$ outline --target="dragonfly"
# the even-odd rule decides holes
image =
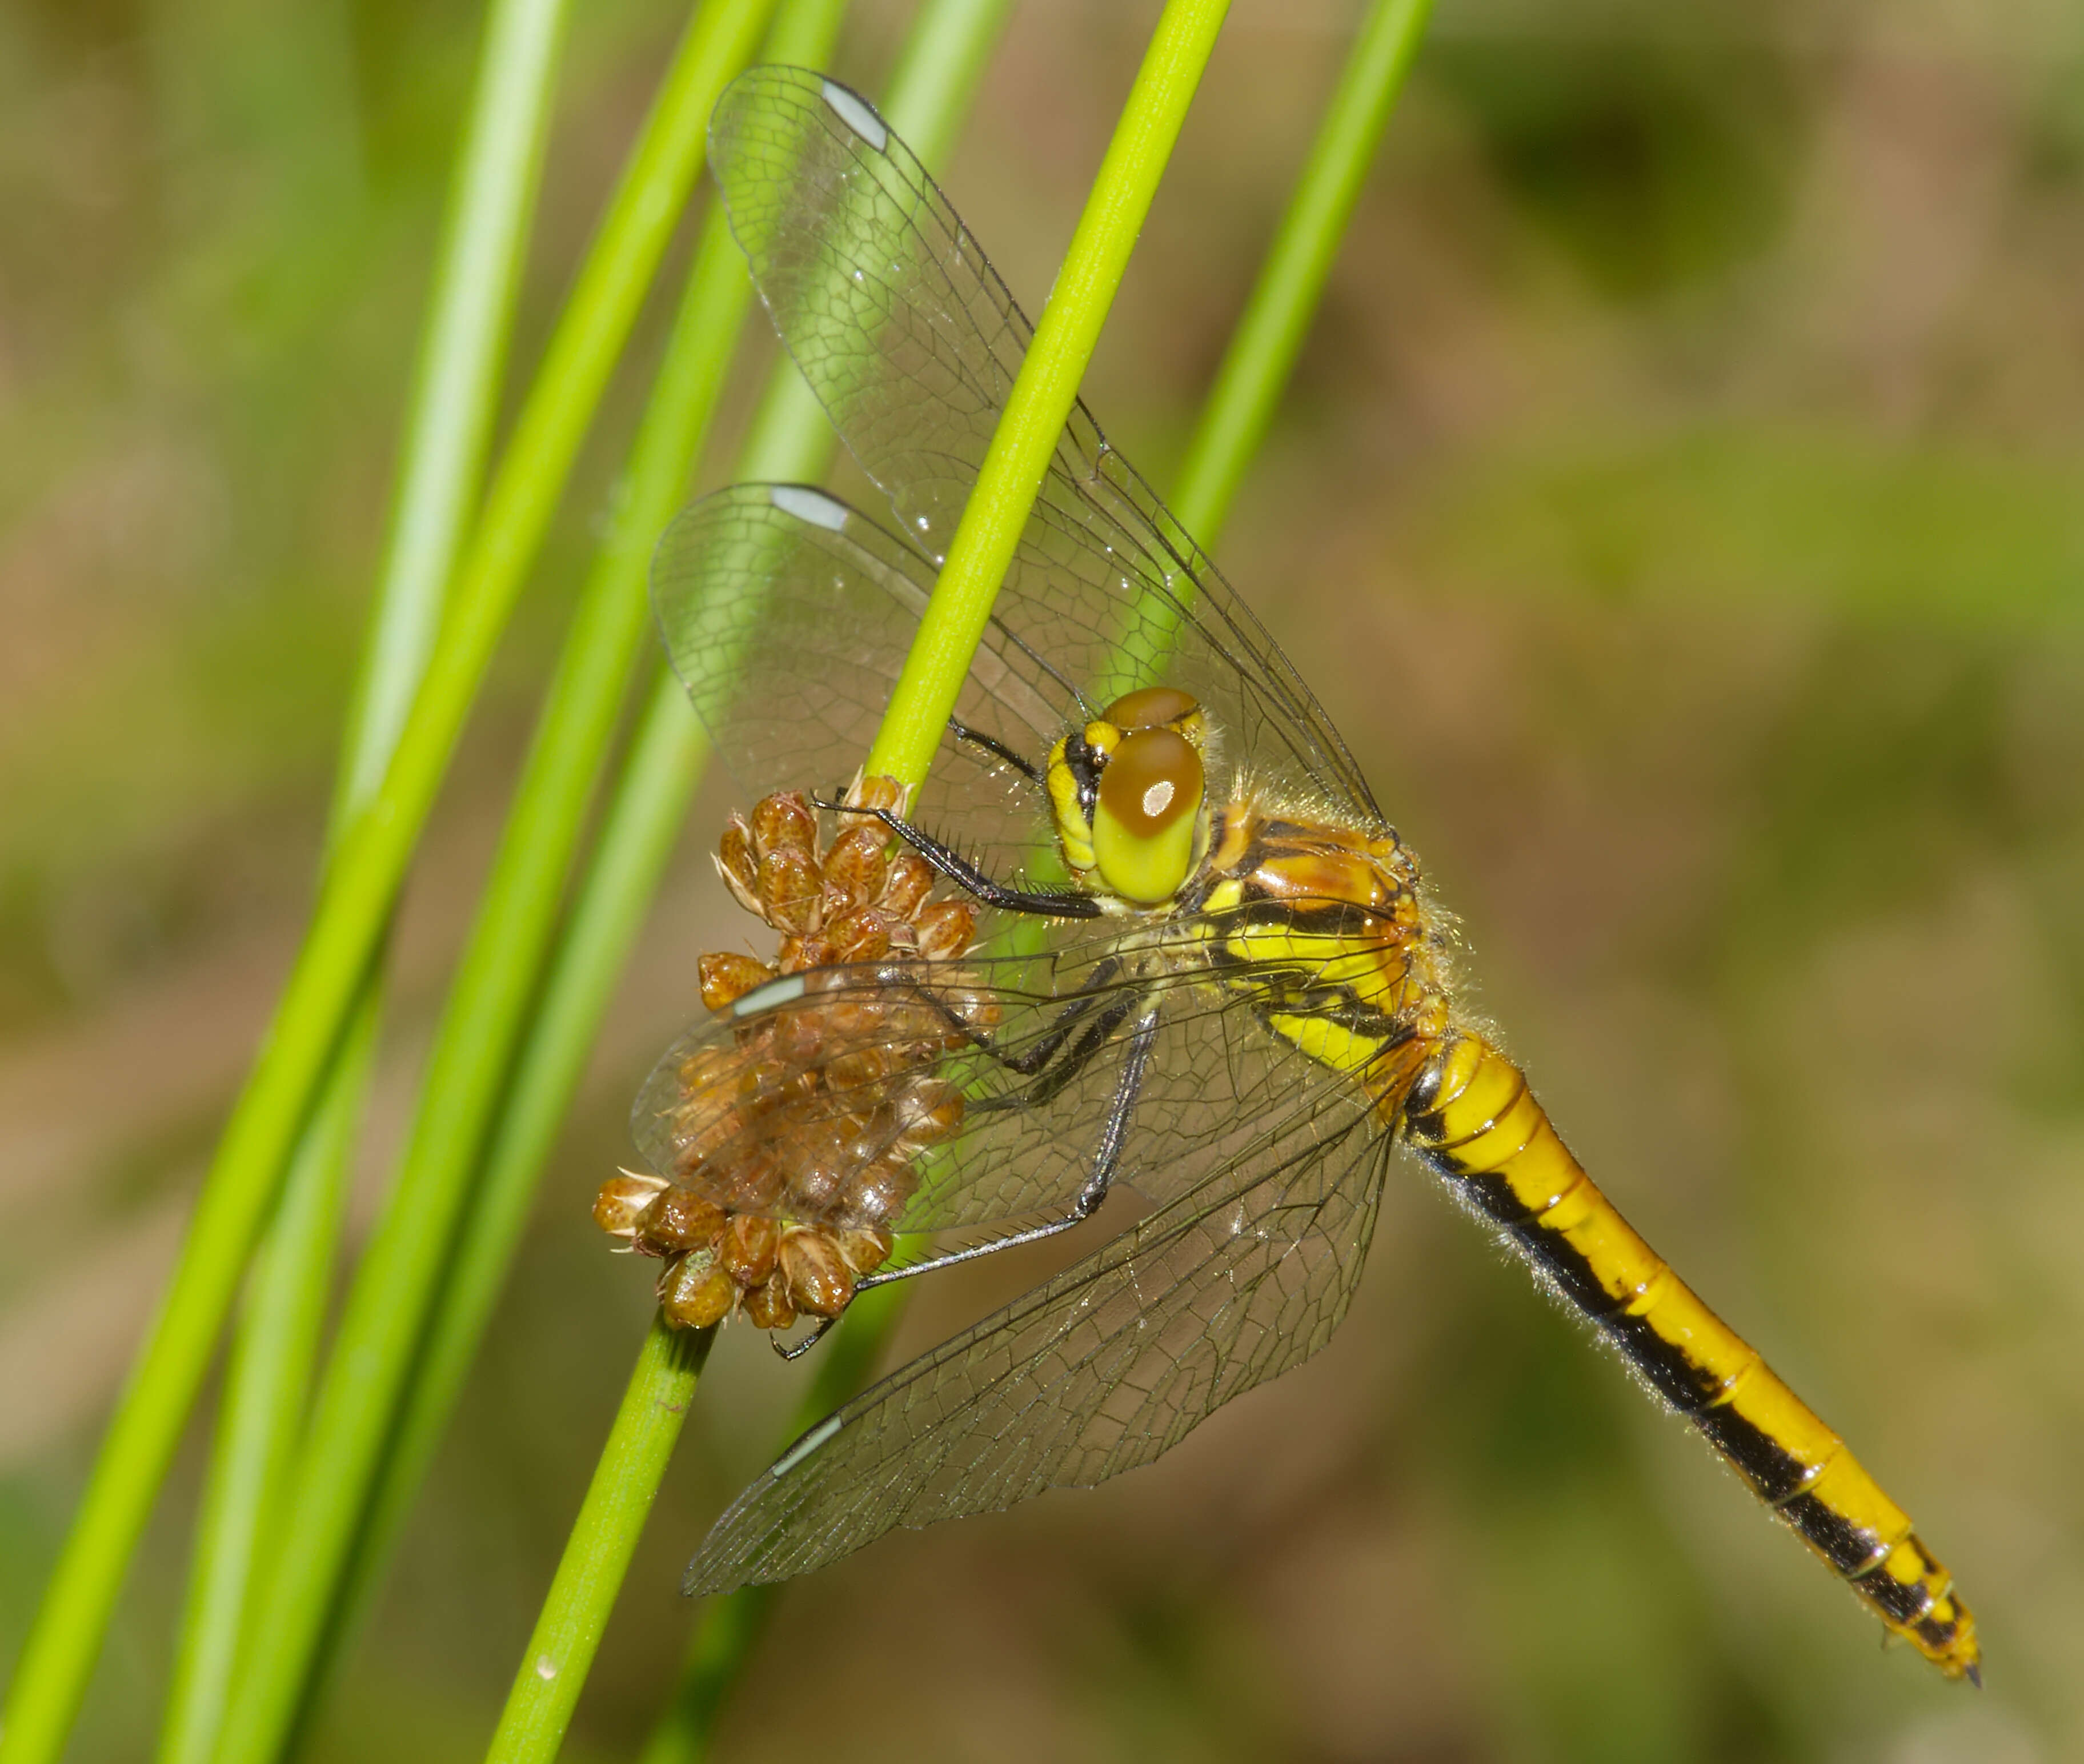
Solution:
[[[634,1128],[670,1193],[786,1229],[872,1235],[860,1286],[907,1276],[1114,1214],[1126,1223],[1099,1249],[858,1395],[792,1444],[716,1522],[687,1571],[685,1589],[705,1596],[814,1571],[892,1530],[999,1510],[1054,1487],[1091,1485],[1159,1457],[1220,1407],[1322,1348],[1349,1309],[1400,1146],[1493,1232],[1881,1618],[1946,1676],[1980,1681],[1974,1619],[1909,1521],[1833,1432],[1631,1228],[1567,1149],[1521,1071],[1458,1004],[1456,938],[1324,709],[1249,608],[1078,404],[1068,421],[924,786],[854,799],[855,816],[976,916],[935,951],[903,943],[748,979],[667,1053],[637,1103]],[[765,788],[841,777],[868,748],[1032,333],[1029,322],[938,187],[864,97],[811,71],[767,66],[740,75],[714,113],[709,154],[737,240],[781,338],[890,512],[886,522],[808,485],[739,484],[697,501],[666,533],[653,566],[654,606],[671,662],[739,779]],[[751,1157],[756,1130],[768,1148],[816,1145],[812,1180]],[[899,1140],[922,1083],[938,1110],[933,1132]]]

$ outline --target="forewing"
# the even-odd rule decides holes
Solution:
[[[1158,1457],[1226,1401],[1302,1361],[1324,1344],[1342,1318],[1360,1274],[1373,1226],[1388,1144],[1357,1086],[1342,1081],[1290,1086],[1278,1114],[1238,1125],[1223,1158],[1200,1180],[1086,1259],[879,1383],[811,1430],[740,1497],[710,1532],[686,1573],[685,1590],[701,1596],[809,1572],[859,1548],[890,1529],[1001,1509],[1052,1487],[1087,1486]]]
[[[810,72],[768,66],[748,70],[725,91],[712,120],[710,157],[740,243],[782,336],[856,457],[890,500],[906,539],[937,562],[946,552],[1032,332],[1027,319],[925,168],[858,95]],[[1067,425],[998,604],[1002,624],[1103,704],[1113,692],[1162,678],[1196,693],[1212,713],[1237,762],[1263,780],[1315,791],[1370,824],[1380,820],[1362,778],[1322,709],[1251,612],[1078,404]]]
[[[871,520],[821,491],[799,486],[747,484],[718,491],[686,509],[663,537],[652,565],[653,606],[669,658],[721,756],[752,794],[786,787],[836,793],[867,755],[934,578],[933,565]],[[1045,804],[1033,782],[981,745],[945,734],[912,818],[928,831],[944,834],[1001,878],[1011,875],[1048,840]],[[957,719],[1032,764],[1044,762],[1051,741],[1077,717],[1077,693],[995,620],[985,634],[957,701]]]

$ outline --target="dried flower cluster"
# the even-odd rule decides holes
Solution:
[[[881,823],[848,815],[823,852],[817,813],[799,793],[773,794],[726,826],[715,861],[734,897],[782,935],[773,964],[734,953],[704,954],[698,971],[705,1006],[722,1013],[755,988],[787,975],[804,976],[804,995],[787,1007],[749,1016],[728,1044],[702,1047],[682,1063],[670,1118],[672,1167],[663,1177],[623,1173],[602,1186],[595,1205],[596,1222],[641,1253],[666,1259],[657,1287],[665,1316],[680,1326],[709,1327],[735,1313],[765,1329],[786,1330],[802,1314],[834,1318],[852,1301],[858,1279],[888,1259],[894,1224],[918,1187],[917,1157],[960,1128],[964,1094],[934,1072],[938,1060],[995,1020],[992,1008],[955,967],[975,937],[975,909],[964,900],[933,900],[934,871],[913,852],[892,852]],[[849,807],[898,809],[904,794],[894,780],[860,780],[845,798]]]

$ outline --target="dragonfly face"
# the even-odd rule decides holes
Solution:
[[[1057,836],[1067,866],[1078,882],[1136,908],[1160,907],[1174,898],[1199,869],[1207,851],[1209,829],[1203,756],[1206,722],[1198,704],[1188,693],[1163,687],[1143,688],[1120,697],[1085,728],[1060,739],[1051,750],[1046,780]]]
[[[769,1318],[711,1277],[781,1279],[784,1246],[814,1234],[846,1267],[804,1288],[829,1313],[860,1286],[1050,1234],[1095,1212],[1117,1182],[1141,1191],[1150,1209],[1094,1254],[885,1379],[807,1433],[720,1519],[688,1572],[688,1590],[707,1594],[815,1569],[893,1528],[999,1509],[1051,1487],[1091,1484],[1157,1457],[1230,1398],[1309,1357],[1340,1322],[1358,1279],[1397,1141],[1497,1231],[1882,1618],[1951,1677],[1976,1670],[1974,1622],[1908,1520],[1828,1429],[1634,1233],[1567,1149],[1519,1069],[1457,1010],[1445,922],[1323,709],[1251,612],[1079,406],[1067,425],[926,782],[917,797],[856,805],[880,826],[820,848],[809,803],[727,837],[719,861],[734,890],[782,937],[774,962],[717,957],[702,975],[714,1014],[668,1051],[637,1101],[633,1127],[663,1184],[641,1204],[717,1231],[688,1256],[707,1295]],[[811,73],[762,67],[733,82],[712,122],[710,160],[760,290],[786,343],[892,513],[890,527],[810,486],[741,484],[698,502],[665,535],[653,567],[654,602],[669,654],[722,756],[755,789],[807,790],[852,772],[874,735],[1031,332],[940,191],[862,99]],[[881,1263],[894,1233],[987,1236],[895,1270]],[[870,852],[896,851],[873,900],[854,892]],[[1069,885],[1022,879],[1053,852]]]

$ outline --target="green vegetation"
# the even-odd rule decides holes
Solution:
[[[273,17],[214,1],[143,14],[32,6],[0,25],[8,292],[0,320],[0,1758],[210,1758],[235,1683],[231,1756],[265,1758],[294,1726],[312,1758],[477,1756],[520,1666],[515,1755],[693,1757],[847,1745],[895,1755],[2029,1759],[2065,1755],[2084,1727],[2065,1615],[2084,1556],[2073,1359],[2084,1007],[2084,686],[2073,303],[2084,40],[2065,20],[1759,8],[1442,9],[1379,3],[1363,41],[1239,5],[1216,53],[1085,385],[1109,434],[1163,487],[1296,656],[1466,927],[1482,1000],[1604,1183],[1909,1504],[1985,1620],[1993,1681],[1980,1699],[1929,1684],[1595,1355],[1415,1183],[1393,1189],[1362,1304],[1328,1355],[1105,1494],[887,1543],[816,1582],[690,1613],[673,1590],[700,1529],[803,1413],[1002,1297],[990,1270],[919,1296],[911,1319],[854,1318],[797,1374],[726,1331],[684,1423],[637,1429],[643,1474],[589,1505],[633,1351],[673,1396],[692,1345],[646,1337],[647,1271],[607,1256],[584,1214],[643,1066],[690,1011],[694,952],[744,941],[701,857],[732,791],[696,789],[701,743],[650,647],[641,585],[651,534],[688,493],[740,476],[821,476],[822,426],[769,360],[719,225],[687,205],[709,92],[766,27],[765,6],[301,6]],[[934,163],[1031,311],[1039,310],[1155,14],[1023,8],[1001,54],[900,8],[784,4],[767,50],[862,84]],[[307,920],[311,940],[243,1102],[234,1094]],[[612,1533],[577,1544],[537,1641],[528,1629],[576,1514]],[[968,62],[920,112],[900,92],[951,44]],[[244,1326],[220,1387],[208,1375],[243,1287]],[[955,151],[964,72],[988,94]]]

